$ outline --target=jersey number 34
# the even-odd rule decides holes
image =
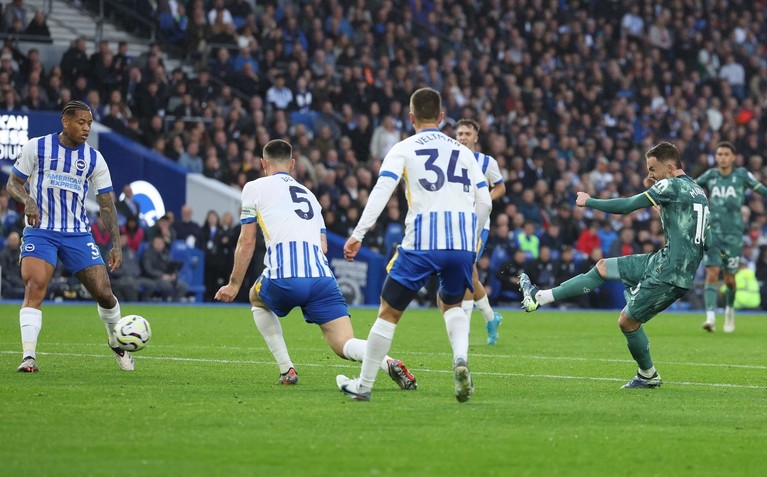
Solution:
[[[436,179],[432,182],[424,178],[418,180],[419,184],[425,189],[429,191],[438,191],[444,186],[446,176],[448,182],[463,184],[464,192],[469,192],[471,183],[468,174],[467,168],[461,168],[460,174],[456,174],[456,168],[460,150],[453,150],[448,163],[447,174],[435,163],[439,156],[439,151],[436,149],[422,149],[414,151],[417,156],[427,156],[424,166],[427,171],[432,172],[436,175]]]

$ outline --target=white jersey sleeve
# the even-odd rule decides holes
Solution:
[[[398,143],[387,154],[382,163],[378,179],[369,197],[359,221],[352,234],[352,237],[361,242],[367,232],[373,225],[376,221],[385,207],[401,178],[404,168],[405,158]]]
[[[489,158],[487,169],[485,171],[485,176],[488,182],[488,186],[494,186],[503,182],[503,177],[500,170],[497,160],[489,156],[485,156]]]
[[[264,260],[264,275],[273,279],[319,277],[332,277],[333,275],[322,249],[321,234],[326,232],[320,205],[313,193],[286,173],[278,173],[248,183],[243,189],[240,221],[244,224],[258,222],[264,236],[267,250]]]
[[[38,157],[38,145],[40,138],[33,138],[24,145],[21,152],[14,163],[13,170],[14,173],[21,178],[26,180],[37,170],[39,162]]]
[[[107,193],[113,190],[110,172],[104,158],[100,152],[96,151],[96,163],[92,175],[90,176],[90,180],[94,187],[95,194],[100,194]]]

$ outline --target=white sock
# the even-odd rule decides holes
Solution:
[[[489,303],[487,295],[486,295],[480,299],[475,301],[476,305],[482,313],[484,318],[486,322],[491,322],[494,318],[494,311]]]
[[[544,305],[555,302],[552,290],[539,290],[536,294],[536,300],[540,305]]]
[[[396,324],[387,321],[379,317],[372,326],[367,340],[361,369],[360,380],[360,391],[365,392],[372,390],[377,373],[384,358],[387,354],[390,348],[396,328]]]
[[[707,323],[714,324],[715,322],[715,311],[713,310],[708,310],[710,311],[706,311],[706,321]]]
[[[115,333],[114,328],[116,323],[120,320],[121,316],[120,304],[116,301],[116,305],[111,309],[105,309],[98,305],[97,306],[98,313],[105,325],[108,334],[108,338],[110,346],[116,345],[114,337]]]
[[[42,311],[31,307],[23,307],[20,311],[19,316],[23,353],[23,357],[29,356],[36,359],[36,348],[38,337],[42,324]]]
[[[651,368],[647,370],[639,369],[638,371],[641,376],[647,378],[651,378],[655,375],[656,371],[655,367],[653,365]]]
[[[444,313],[444,317],[448,335],[453,351],[453,363],[457,358],[462,358],[468,361],[469,329],[469,319],[460,307],[455,307],[448,310]]]
[[[366,344],[366,340],[356,339],[358,338],[353,338],[344,343],[343,352],[344,356],[349,360],[359,362],[363,361]],[[386,355],[381,363],[381,369],[388,372],[388,360],[392,359],[390,356]]]
[[[268,348],[273,355],[278,365],[281,374],[287,373],[291,367],[294,367],[287,350],[282,331],[281,325],[277,316],[272,312],[263,308],[257,307],[252,307],[252,311],[255,324],[262,335],[266,343]]]
[[[470,319],[472,314],[474,306],[474,300],[463,300],[461,306],[461,307],[466,315],[467,315]]]

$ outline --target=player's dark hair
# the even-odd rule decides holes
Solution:
[[[77,100],[67,102],[62,111],[62,116],[70,117],[70,118],[74,116],[77,110],[83,110],[91,112],[91,108],[85,103]]]
[[[441,97],[438,91],[431,88],[420,88],[413,93],[410,102],[410,108],[417,121],[422,122],[437,122],[441,111]]]
[[[458,120],[455,125],[457,130],[458,127],[465,126],[473,128],[476,132],[479,132],[480,128],[479,124],[476,120],[467,118],[466,118]]]
[[[665,141],[658,144],[646,152],[645,157],[647,158],[654,157],[659,161],[665,163],[674,163],[675,167],[681,168],[681,156],[677,147],[670,143]]]
[[[731,142],[727,141],[721,141],[716,145],[716,149],[715,150],[719,148],[728,148],[730,149],[732,154],[736,154],[736,150],[734,145]]]
[[[281,139],[276,139],[268,142],[263,149],[263,157],[268,160],[281,161],[290,161],[292,158],[292,147],[288,142]]]

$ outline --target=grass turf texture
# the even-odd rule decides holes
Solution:
[[[472,321],[470,360],[476,390],[469,403],[459,405],[453,395],[450,350],[442,319],[435,310],[408,310],[396,333],[391,355],[403,359],[418,378],[418,391],[402,392],[381,372],[370,403],[353,402],[336,390],[335,374],[359,375],[359,364],[337,359],[325,344],[317,327],[305,324],[296,312],[281,321],[300,379],[298,386],[276,386],[278,371],[245,307],[178,307],[125,305],[122,312],[146,316],[154,331],[148,347],[136,355],[136,372],[120,372],[105,344],[105,334],[94,305],[46,306],[38,354],[39,374],[14,373],[21,357],[17,305],[0,305],[0,475],[114,475],[427,476],[761,475],[767,438],[767,316],[739,315],[736,334],[706,333],[701,329],[703,314],[665,314],[652,321],[647,328],[664,386],[654,390],[620,390],[635,370],[613,312],[506,312],[497,346],[485,346],[484,322],[476,311]],[[353,311],[357,336],[365,338],[376,314],[373,309]]]

